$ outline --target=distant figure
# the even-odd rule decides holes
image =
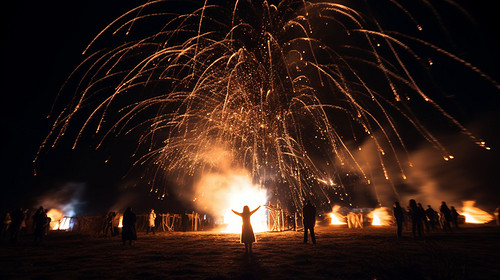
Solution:
[[[494,216],[495,214],[496,225],[499,226],[500,226],[500,207],[498,207],[495,209]]]
[[[414,199],[410,199],[409,204],[409,212],[412,223],[412,233],[414,238],[421,237],[423,236],[423,228],[422,219],[423,219],[421,210],[419,208]]]
[[[396,221],[397,229],[397,234],[398,238],[401,238],[402,236],[403,225],[404,219],[404,211],[399,202],[397,200],[394,204],[393,213]]]
[[[459,215],[454,206],[451,206],[450,212],[451,218],[451,220],[455,228],[458,228],[458,217]]]
[[[252,251],[252,243],[257,241],[256,240],[251,224],[250,220],[250,216],[257,211],[260,207],[260,206],[255,209],[252,211],[250,211],[248,206],[245,205],[243,208],[243,212],[241,213],[237,212],[233,210],[231,211],[242,218],[242,231],[241,235],[240,242],[245,244],[245,252],[247,253],[251,253]]]
[[[419,214],[421,218],[421,222],[425,228],[426,231],[429,232],[429,222],[426,216],[425,210],[422,205],[421,203],[417,203],[418,211],[419,209]]]
[[[5,238],[6,238],[7,234],[8,231],[12,221],[11,217],[10,212],[6,212],[6,213],[3,220],[2,229],[2,237]]]
[[[451,231],[450,223],[452,219],[450,210],[444,201],[443,201],[440,208],[440,223],[441,221],[443,231]]]
[[[128,207],[125,211],[123,215],[122,226],[122,235],[123,245],[125,245],[127,240],[128,242],[129,240],[129,245],[132,245],[132,241],[137,239],[137,235],[135,223],[136,223],[136,215],[132,212],[131,207]]]
[[[157,216],[153,209],[151,209],[151,213],[150,211],[148,218],[149,222],[146,232],[147,235],[149,232],[150,229],[152,233],[155,234],[155,224],[156,216]]]
[[[19,235],[21,236],[25,235],[26,231],[27,224],[27,220],[29,217],[29,210],[27,209],[23,211],[23,221],[22,219],[19,231]]]
[[[18,241],[19,233],[22,222],[24,219],[24,213],[22,209],[23,208],[19,208],[13,211],[11,216],[12,220],[9,230],[10,230],[10,242],[15,245]]]
[[[111,237],[112,235],[113,237],[113,221],[116,215],[116,212],[109,212],[106,217],[104,222],[103,229],[103,234],[106,238],[108,235],[108,231]]]
[[[47,209],[45,209],[45,213],[44,215],[45,219],[44,232],[44,236],[48,236],[48,235],[50,228],[50,224],[52,220],[48,215],[47,216],[49,210]]]
[[[303,208],[303,214],[304,236],[304,243],[307,243],[308,231],[309,231],[311,235],[311,239],[313,244],[316,244],[316,241],[314,231],[315,224],[316,218],[316,208],[312,205],[310,201],[308,200],[306,204]]]
[[[432,205],[428,205],[428,207],[425,211],[426,216],[428,220],[429,228],[431,230],[435,230],[436,226],[437,225],[439,221],[438,218],[439,218],[437,212],[430,206]]]
[[[40,207],[35,213],[32,218],[33,219],[34,235],[34,242],[40,241],[41,242],[43,241],[45,234],[45,229],[47,217],[44,210],[42,206],[40,206]]]

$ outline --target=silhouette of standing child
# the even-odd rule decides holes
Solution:
[[[260,207],[259,205],[255,210],[251,211],[250,211],[248,206],[245,205],[243,208],[243,212],[241,213],[232,210],[235,214],[241,217],[242,217],[242,230],[240,242],[245,244],[245,249],[246,253],[251,253],[252,251],[252,243],[257,241],[256,240],[251,224],[250,220],[250,216],[256,212]]]

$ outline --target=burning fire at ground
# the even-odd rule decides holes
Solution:
[[[476,207],[474,207],[474,205],[476,201],[462,201],[463,205],[461,215],[465,217],[465,223],[480,224],[488,223],[489,222],[494,220],[494,216]]]
[[[67,230],[71,228],[71,217],[66,217],[60,210],[54,209],[50,209],[47,213],[47,217],[51,219],[50,224],[49,226],[50,230]]]
[[[242,174],[228,172],[223,174],[208,174],[203,177],[198,185],[199,187],[198,196],[194,199],[200,209],[209,213],[217,217],[223,217],[222,225],[227,225],[221,231],[231,233],[241,233],[242,219],[231,211],[242,212],[243,207],[246,205],[252,210],[256,209],[258,206],[267,204],[267,191],[263,188],[251,182],[250,177]],[[251,222],[254,232],[260,232],[267,231],[267,216],[264,206],[251,216]]]
[[[367,215],[370,218],[372,218],[372,222],[371,225],[376,226],[386,226],[391,225],[392,221],[393,221],[393,217],[391,213],[389,208],[385,207],[381,207],[375,209]]]
[[[334,225],[342,225],[347,224],[346,219],[346,217],[339,213],[338,212],[340,208],[340,206],[339,205],[335,205],[332,210],[332,211],[329,215],[331,219],[331,224]]]

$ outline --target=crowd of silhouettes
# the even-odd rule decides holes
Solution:
[[[406,225],[411,228],[412,236],[415,238],[422,238],[425,232],[435,231],[439,228],[445,232],[452,232],[452,224],[454,228],[458,228],[460,215],[456,210],[454,206],[449,207],[443,200],[439,208],[439,212],[435,211],[429,204],[425,210],[421,203],[417,203],[414,199],[410,199],[407,210],[403,209],[398,201],[394,202],[393,213],[397,228],[397,236],[402,238],[403,229]]]
[[[20,237],[26,235],[27,231],[33,232],[34,240],[36,242],[42,242],[48,234],[50,227],[51,218],[47,216],[47,211],[41,207],[33,214],[29,209],[17,208],[4,214],[2,224],[0,236],[4,239],[8,239],[9,243],[18,245]],[[27,229],[28,225],[31,228]]]

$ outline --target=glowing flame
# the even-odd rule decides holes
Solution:
[[[345,221],[345,216],[341,215],[338,211],[340,207],[341,206],[335,205],[332,210],[332,211],[329,215],[331,218],[331,224],[334,225],[340,225],[347,224]]]
[[[122,228],[123,226],[123,215],[120,215],[119,219],[118,228]]]
[[[474,207],[474,205],[476,201],[463,201],[463,206],[461,215],[465,216],[465,223],[480,224],[488,223],[494,219],[493,215],[490,214],[476,207]]]
[[[252,185],[244,185],[237,188],[232,188],[231,193],[228,193],[227,208],[223,215],[224,217],[224,223],[228,226],[222,231],[229,233],[240,233],[242,228],[242,221],[241,217],[233,213],[231,209],[241,213],[243,210],[243,206],[248,205],[251,212],[260,205],[265,205],[267,200],[266,197],[267,195],[266,190],[260,188]],[[251,222],[254,232],[260,232],[267,231],[267,217],[265,208],[262,207],[251,216]]]
[[[232,210],[241,213],[245,204],[249,207],[251,211],[255,209],[260,205],[265,205],[267,202],[267,192],[265,188],[252,183],[251,177],[242,172],[235,171],[229,168],[224,171],[226,172],[205,174],[201,179],[196,186],[197,190],[197,196],[193,201],[197,203],[197,209],[208,212],[217,217],[223,217],[223,224],[227,226],[221,232],[236,233],[241,233],[242,218],[231,211]],[[263,206],[251,216],[251,224],[254,232],[262,232],[267,230],[267,217],[265,208]]]
[[[63,212],[57,209],[50,209],[47,213],[47,217],[51,219],[51,221],[49,227],[52,230],[67,230],[71,228],[70,224],[71,218],[63,215]]]
[[[390,213],[389,209],[386,207],[381,207],[375,209],[367,215],[370,218],[372,218],[372,225],[375,226],[386,226],[391,224],[392,220],[392,216]]]

